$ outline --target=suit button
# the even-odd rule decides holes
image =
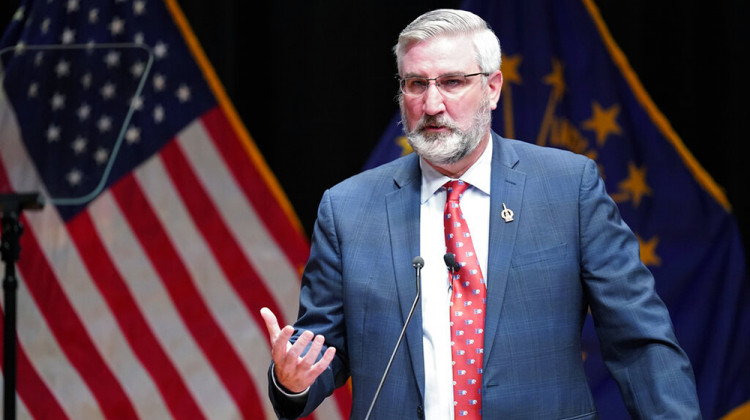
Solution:
[[[422,419],[424,416],[423,408],[420,404],[417,408],[417,414],[418,418]]]

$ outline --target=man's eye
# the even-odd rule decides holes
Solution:
[[[451,89],[460,87],[462,86],[464,82],[464,78],[462,77],[444,77],[446,78],[441,78],[439,82],[441,86],[447,89]]]
[[[428,81],[424,79],[408,79],[407,82],[408,87],[412,88],[419,89],[426,87],[428,85]]]

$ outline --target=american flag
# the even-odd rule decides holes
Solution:
[[[0,42],[0,192],[41,191],[48,203],[41,212],[25,212],[18,271],[17,370],[17,418],[56,419],[251,419],[275,417],[266,396],[269,343],[259,309],[266,305],[286,324],[296,319],[299,274],[310,248],[290,205],[240,121],[174,0],[24,0]],[[348,392],[345,388],[321,406],[312,417],[323,419],[345,418],[348,414]]]

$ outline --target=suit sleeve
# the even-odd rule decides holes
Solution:
[[[343,294],[340,246],[337,234],[330,190],[324,193],[319,209],[312,236],[311,253],[302,278],[298,319],[295,323],[295,332],[291,339],[293,343],[303,331],[309,330],[316,334],[322,334],[326,340],[319,359],[327,348],[332,346],[336,348],[336,355],[327,370],[322,373],[310,388],[305,403],[291,400],[278,390],[271,381],[271,372],[269,367],[269,396],[277,414],[280,419],[306,417],[328,396],[338,387],[344,384],[348,377],[348,360],[345,342],[345,329],[343,307]]]
[[[585,166],[581,181],[579,205],[581,262],[583,282],[602,351],[604,361],[619,387],[631,416],[635,418],[695,419],[700,417],[693,372],[687,356],[678,344],[667,309],[655,291],[653,276],[640,260],[638,240],[621,218],[617,207],[607,193],[595,163],[589,160]]]

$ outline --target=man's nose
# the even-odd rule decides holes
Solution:
[[[436,81],[432,81],[427,88],[424,94],[423,101],[424,99],[423,109],[426,114],[431,115],[435,115],[445,110],[444,98],[442,93],[439,89]]]

